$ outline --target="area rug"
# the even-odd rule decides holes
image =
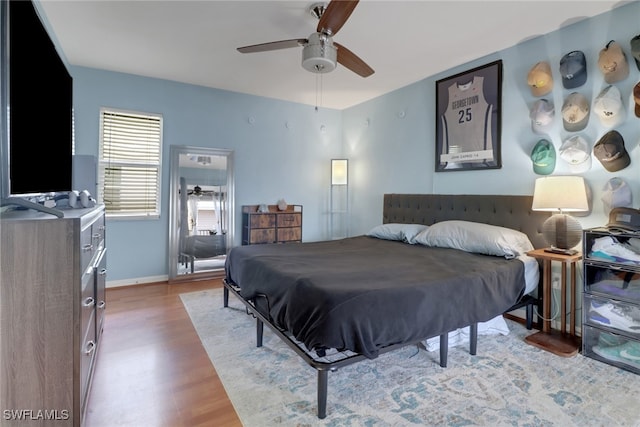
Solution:
[[[526,344],[522,339],[531,332],[516,322],[508,321],[509,335],[479,336],[477,356],[469,355],[467,346],[450,348],[447,368],[439,367],[438,353],[411,346],[345,367],[329,374],[327,418],[317,419],[317,373],[265,326],[264,347],[255,347],[255,319],[246,314],[244,306],[231,294],[229,308],[223,308],[222,288],[181,295],[182,301],[207,352],[244,426],[522,426],[640,426],[640,376],[579,355],[569,358],[559,357]]]

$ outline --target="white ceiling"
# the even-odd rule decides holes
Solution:
[[[330,108],[344,109],[446,70],[608,10],[627,2],[584,0],[553,1],[413,0],[362,0],[334,39],[355,53],[376,71],[371,77],[363,78],[339,65],[334,71],[320,77],[301,68],[302,47],[260,53],[240,54],[236,47],[286,39],[307,38],[316,28],[317,20],[307,11],[314,0],[202,1],[175,0],[168,1],[126,0],[113,1],[41,0],[41,4],[66,57],[70,64],[159,78]]]

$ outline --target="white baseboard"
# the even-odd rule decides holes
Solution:
[[[154,276],[138,278],[128,279],[121,280],[107,281],[106,288],[111,288],[127,286],[146,284],[147,283],[164,282],[168,281],[168,275],[161,276]]]

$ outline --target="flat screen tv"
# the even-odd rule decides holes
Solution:
[[[63,60],[59,54],[37,10],[31,1],[2,1],[3,37],[2,44],[3,74],[2,80],[3,120],[2,145],[3,168],[2,197],[21,197],[68,191],[72,189],[73,112],[72,79]]]

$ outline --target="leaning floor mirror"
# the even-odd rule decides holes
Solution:
[[[234,216],[233,152],[229,150],[210,148],[172,145],[170,152],[170,205],[169,228],[169,281],[199,279],[219,274],[223,270],[227,252],[233,242]]]

